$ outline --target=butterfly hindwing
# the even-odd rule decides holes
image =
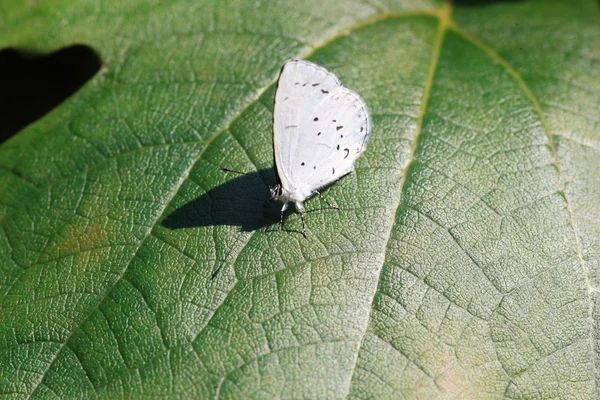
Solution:
[[[292,180],[292,185],[305,193],[310,193],[337,180],[353,170],[354,162],[365,148],[369,130],[369,123],[366,108],[360,98],[353,92],[345,88],[340,88],[318,104],[314,111],[319,121],[314,121],[314,117],[301,124],[304,134],[300,136],[297,146],[290,159]]]

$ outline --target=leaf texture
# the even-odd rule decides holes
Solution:
[[[0,15],[0,45],[47,53],[77,42],[94,47],[104,61],[101,71],[71,98],[0,146],[0,393],[3,398],[515,398],[598,398],[598,289],[600,277],[600,141],[599,8],[595,1],[468,2],[446,3],[423,1],[323,2],[67,2],[9,2]],[[299,217],[290,215],[284,232],[276,230],[277,210],[262,208],[272,171],[271,118],[275,80],[281,63],[290,58],[307,58],[333,71],[369,105],[374,122],[368,150],[358,161],[356,172],[336,183],[325,193],[341,210],[331,210],[318,198],[307,202],[308,239],[302,238]],[[240,177],[220,171],[220,167],[261,173]]]

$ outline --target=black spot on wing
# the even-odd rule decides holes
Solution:
[[[304,166],[305,164],[305,162],[303,162],[302,161],[301,166]]]
[[[314,87],[315,87],[319,85],[319,83],[316,83],[311,85]]]
[[[320,136],[321,134],[321,132],[318,132],[317,136]]]
[[[350,152],[351,151],[347,148],[344,149],[345,153],[346,151],[346,156],[345,154],[344,159],[348,157]]]
[[[343,128],[343,126],[339,125],[341,126],[337,126],[336,129],[336,130],[340,131],[339,130]]]
[[[314,121],[315,121],[315,122],[319,120],[318,117],[316,117],[312,120]]]
[[[332,168],[332,174],[335,174],[335,168]]]
[[[339,150],[340,149],[340,145],[338,144],[336,149]]]
[[[329,92],[329,91],[322,89],[321,88],[321,92],[324,94],[328,94]]]

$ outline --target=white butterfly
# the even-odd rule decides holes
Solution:
[[[277,184],[270,188],[271,197],[284,203],[281,212],[281,224],[283,220],[283,213],[292,202],[301,215],[304,235],[303,202],[318,193],[320,189],[334,182],[354,170],[354,162],[366,148],[370,133],[371,123],[367,106],[357,93],[344,87],[335,75],[322,67],[304,60],[289,60],[282,66],[277,84],[273,115],[273,149],[277,180]]]

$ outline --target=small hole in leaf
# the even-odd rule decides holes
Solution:
[[[47,55],[33,54],[11,48],[0,50],[0,86],[1,90],[0,103],[0,144],[25,127],[43,116],[69,97],[98,72],[102,64],[100,58],[90,47],[83,45],[75,45],[55,51]]]

